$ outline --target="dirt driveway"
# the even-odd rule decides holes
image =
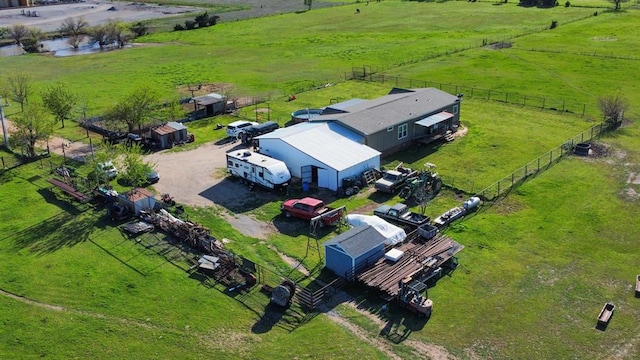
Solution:
[[[207,143],[195,149],[184,151],[163,151],[145,156],[145,160],[153,164],[162,179],[153,187],[160,193],[170,193],[177,202],[194,206],[206,207],[219,206],[225,209],[219,213],[239,231],[248,236],[260,239],[266,239],[270,234],[279,231],[272,223],[259,221],[247,213],[266,202],[279,200],[276,194],[259,189],[249,190],[247,186],[232,180],[226,176],[226,152],[245,148],[239,142],[221,141],[214,143]]]

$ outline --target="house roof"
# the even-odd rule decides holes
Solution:
[[[151,131],[159,135],[166,135],[175,132],[175,129],[165,124],[154,129]]]
[[[279,139],[309,156],[326,165],[338,171],[344,170],[361,163],[374,157],[380,156],[380,152],[361,143],[363,140],[361,136],[335,123],[319,122],[306,122],[283,128],[278,129],[270,133],[257,137],[258,140],[265,139]]]
[[[324,247],[339,247],[346,253],[353,258],[357,258],[365,254],[369,251],[385,243],[386,238],[371,225],[353,227],[349,230],[342,233],[324,243]]]
[[[135,203],[135,202],[149,198],[153,198],[154,196],[155,195],[145,188],[136,188],[129,191],[121,195],[123,196],[128,200]]]
[[[193,101],[197,103],[199,105],[204,106],[213,104],[221,102],[223,102],[224,98],[224,96],[220,94],[215,93],[211,93],[206,95],[195,97],[193,97]]]
[[[316,117],[312,121],[321,121],[336,120],[363,135],[369,135],[393,126],[399,125],[414,119],[419,119],[437,112],[450,105],[459,101],[458,97],[435,88],[408,89],[394,89],[388,94],[373,100],[348,102],[342,103],[339,108],[343,113],[336,111]]]
[[[167,124],[166,125],[176,130],[186,130],[187,128],[186,126],[181,123],[175,122],[167,122]]]

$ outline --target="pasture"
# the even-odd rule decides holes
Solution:
[[[392,305],[389,314],[380,314],[380,300],[357,287],[346,288],[354,303],[332,302],[325,313],[306,314],[296,306],[282,315],[267,309],[268,298],[257,290],[238,296],[186,272],[187,262],[166,255],[172,251],[163,238],[130,239],[113,226],[102,207],[73,206],[47,189],[48,166],[38,162],[0,173],[1,216],[0,229],[0,308],[6,319],[0,324],[0,358],[101,358],[240,358],[377,359],[390,358],[419,359],[443,354],[462,359],[597,358],[633,359],[639,356],[640,308],[631,288],[638,269],[637,221],[640,163],[640,128],[632,122],[598,140],[607,151],[598,158],[567,157],[510,192],[507,197],[452,225],[446,233],[466,247],[459,255],[460,267],[428,291],[436,306],[428,322],[418,322],[408,313]],[[393,76],[556,98],[594,104],[599,96],[620,90],[632,101],[638,97],[638,82],[628,75],[638,62],[637,8],[610,14],[604,1],[577,1],[569,8],[529,9],[507,4],[456,2],[437,3],[387,1],[343,6],[222,24],[202,30],[154,34],[137,40],[146,45],[120,51],[69,58],[32,55],[0,59],[0,78],[27,68],[38,88],[59,80],[72,84],[88,101],[94,115],[139,84],[151,84],[170,100],[180,85],[204,82],[233,84],[235,94],[261,97],[282,125],[292,110],[327,105],[332,99],[373,98],[388,92],[390,84],[346,80],[353,67],[369,66]],[[425,161],[435,163],[445,179],[464,179],[467,192],[479,190],[598,122],[598,118],[465,97],[460,113],[468,134],[440,147],[411,149],[384,161],[389,167],[399,161],[420,167]],[[305,258],[307,236],[303,225],[299,234],[272,234],[266,241],[247,237],[219,217],[219,209],[187,208],[189,217],[211,228],[216,237],[230,239],[229,249],[276,270],[291,271],[278,252],[298,260],[317,275],[319,262],[316,252]],[[460,202],[462,196],[446,190],[426,208],[432,217]],[[605,300],[617,304],[616,314],[605,332],[594,329],[596,317]],[[218,140],[210,131],[214,123],[234,121],[229,117],[193,124],[199,142]],[[334,202],[354,210],[367,207],[377,194],[364,193]],[[250,214],[264,222],[278,217],[279,202],[258,205]],[[513,46],[497,50],[481,46],[484,38],[510,42]],[[637,118],[638,104],[631,102],[629,118]],[[257,115],[248,107],[239,113],[249,119]],[[542,31],[553,19],[560,23],[556,29]],[[290,92],[298,94],[295,102],[283,101]],[[82,133],[70,125],[64,134]]]

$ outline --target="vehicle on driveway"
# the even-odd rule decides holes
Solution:
[[[373,211],[375,215],[393,223],[397,223],[411,226],[412,228],[416,228],[430,221],[429,216],[424,215],[410,211],[408,206],[402,203],[398,203],[392,206],[388,205],[382,205]]]
[[[408,179],[417,176],[417,171],[412,169],[403,167],[398,165],[394,170],[389,170],[383,171],[382,177],[375,182],[375,189],[379,191],[389,193],[393,193],[400,189],[405,183]]]
[[[284,201],[281,207],[281,211],[287,218],[294,217],[300,218],[309,221],[314,218],[323,215],[327,215],[320,221],[321,226],[328,225],[335,225],[341,221],[343,214],[343,210],[335,211],[336,209],[326,206],[324,202],[321,200],[310,197],[306,197],[301,199],[291,199]]]
[[[234,138],[242,138],[246,131],[248,127],[260,125],[256,122],[251,122],[243,120],[239,120],[234,122],[233,122],[228,125],[226,131],[227,136]]]

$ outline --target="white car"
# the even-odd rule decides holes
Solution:
[[[117,177],[118,173],[118,171],[110,160],[106,162],[103,162],[98,164],[98,169],[107,176],[109,180],[112,180]]]
[[[258,125],[258,123],[256,122],[252,122],[241,120],[230,123],[227,127],[226,132],[227,136],[231,137],[236,138],[240,137],[244,132],[244,128],[245,129],[249,127]]]

